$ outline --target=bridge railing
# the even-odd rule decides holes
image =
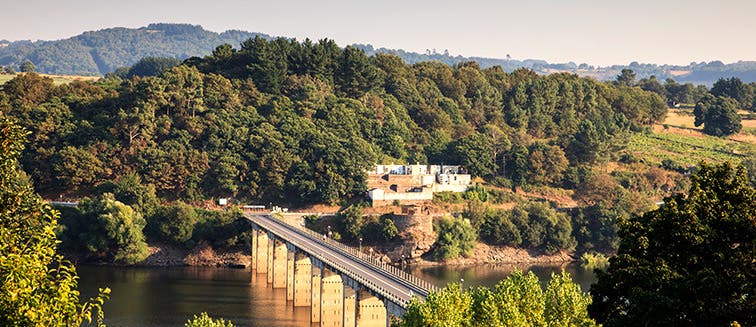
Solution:
[[[383,262],[376,256],[362,252],[357,248],[346,245],[327,237],[326,235],[317,233],[303,226],[298,226],[291,224],[284,219],[277,219],[290,227],[291,226],[307,234],[312,238],[347,256],[360,260],[373,266],[409,284],[408,286],[421,289],[424,294],[417,294],[426,297],[431,293],[439,290],[439,288],[431,283],[387,263]],[[270,217],[278,218],[272,215]]]

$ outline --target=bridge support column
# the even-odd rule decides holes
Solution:
[[[294,307],[305,306],[310,306],[312,297],[312,264],[310,258],[301,253],[296,255],[294,267],[294,278],[293,282],[294,294]]]
[[[322,280],[321,303],[321,326],[332,327],[343,327],[344,292],[344,288],[342,280],[338,274],[325,270],[324,271]]]
[[[257,258],[257,254],[258,232],[258,228],[257,226],[253,224],[253,227],[251,235],[251,258],[250,269],[252,272],[252,274],[255,274]]]
[[[268,273],[268,246],[270,241],[267,232],[260,229],[258,229],[255,234],[257,235],[257,246],[255,251],[257,258],[255,261],[257,273]]]
[[[296,253],[294,248],[291,244],[287,244],[287,256],[286,279],[286,301],[294,301],[294,276],[295,270],[294,272],[295,257]]]
[[[311,291],[312,298],[311,301],[311,323],[317,323],[321,322],[321,300],[322,278],[322,273],[323,269],[322,265],[316,265],[316,262],[313,262],[312,268]]]
[[[276,241],[275,237],[270,233],[268,234],[267,261],[267,284],[273,284],[274,264],[274,249]]]
[[[287,280],[287,259],[288,251],[285,243],[278,240],[274,241],[273,266],[273,288],[285,288]]]
[[[386,308],[383,302],[379,299],[366,291],[362,291],[358,293],[357,318],[356,325],[359,327],[383,327],[387,326],[388,317]]]
[[[356,294],[355,290],[348,286],[344,284],[344,296],[343,319],[343,327],[355,327],[356,319]]]

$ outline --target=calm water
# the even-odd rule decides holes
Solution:
[[[109,286],[112,291],[110,300],[105,303],[106,320],[107,326],[182,326],[192,315],[205,311],[211,316],[230,320],[237,326],[268,326],[275,327],[298,326],[309,326],[309,308],[294,308],[285,301],[285,289],[273,289],[266,284],[265,275],[253,277],[249,270],[224,268],[181,267],[161,268],[125,268],[90,266],[78,267],[82,297],[94,296],[98,287]],[[593,279],[593,274],[575,265],[556,266],[478,265],[465,266],[411,267],[413,273],[439,285],[464,279],[464,287],[483,285],[491,286],[507,276],[514,269],[533,272],[543,278],[564,268],[580,283],[585,291]]]

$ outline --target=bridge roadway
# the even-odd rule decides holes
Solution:
[[[405,308],[413,296],[424,300],[429,294],[429,288],[435,291],[436,287],[428,283],[388,265],[364,260],[357,257],[362,255],[350,251],[343,247],[332,244],[330,240],[326,242],[313,232],[292,226],[267,214],[258,214],[244,213],[247,219],[311,256],[320,260],[332,268],[369,288],[374,292],[387,298],[401,307]]]

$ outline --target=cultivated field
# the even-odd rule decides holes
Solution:
[[[681,110],[671,109],[663,125],[655,125],[652,133],[645,134],[641,133],[632,134],[627,149],[627,151],[649,163],[658,164],[665,159],[670,159],[681,165],[695,165],[701,160],[706,160],[710,162],[739,161],[747,156],[756,154],[756,119],[746,119],[742,120],[743,130],[738,134],[723,138],[709,136],[702,133],[700,127],[694,127],[694,117],[691,110]],[[744,111],[740,115],[746,118],[748,113]]]

